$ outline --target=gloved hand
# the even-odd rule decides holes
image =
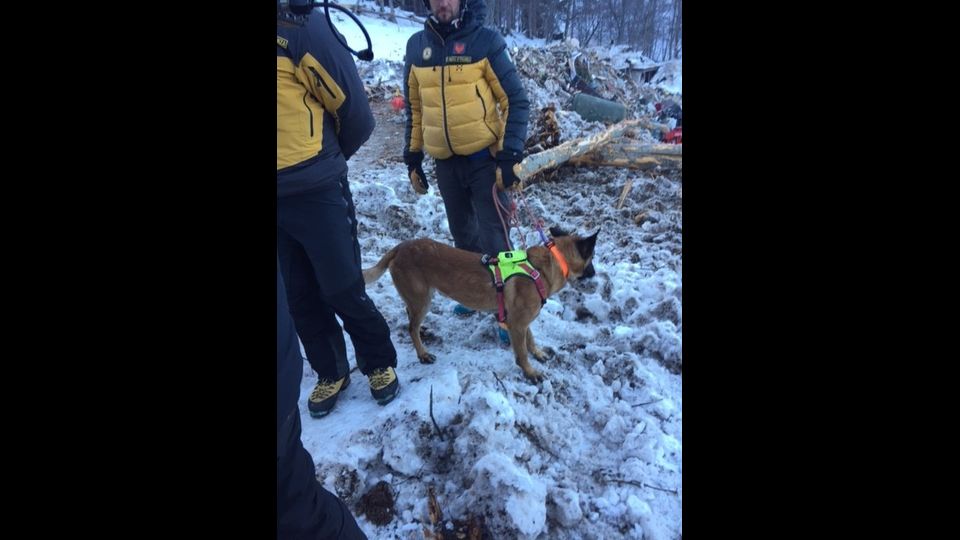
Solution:
[[[429,189],[425,173],[422,168],[422,162],[425,155],[421,152],[414,152],[404,151],[404,161],[407,166],[409,179],[415,192],[422,195],[427,193]]]
[[[522,182],[517,175],[517,168],[519,163],[522,159],[522,154],[506,150],[502,150],[496,154],[497,165],[496,174],[496,182],[497,186],[501,191],[511,189],[517,191],[523,190]]]

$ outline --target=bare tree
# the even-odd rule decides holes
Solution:
[[[671,45],[670,50],[671,58],[675,58],[679,57],[681,53],[682,33],[682,0],[673,0],[673,15],[671,23]]]
[[[602,44],[607,45],[620,44],[632,46],[656,61],[682,56],[682,0],[487,0],[488,14],[487,24],[493,25],[506,35],[519,30],[531,38],[577,37],[583,46]],[[376,0],[380,6],[389,6],[392,11],[398,6],[421,15],[426,14],[422,0]]]

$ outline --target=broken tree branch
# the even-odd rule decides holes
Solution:
[[[504,384],[499,378],[496,373],[497,372],[492,372],[497,381],[500,385],[504,392],[505,397],[506,396],[508,392],[507,391]]]
[[[670,130],[669,126],[665,124],[657,123],[642,118],[636,120],[639,126],[644,128],[654,133],[665,134],[669,132]]]
[[[620,209],[624,203],[625,199],[632,187],[633,183],[633,178],[629,178],[624,186],[618,202],[615,209]]]
[[[539,449],[549,454],[559,461],[560,457],[555,452],[544,446],[540,439],[533,430],[532,427],[521,424],[517,424],[517,429],[522,433]]]
[[[428,503],[427,501],[428,518],[430,522],[430,528],[424,525],[423,530],[425,539],[440,539],[444,538],[442,529],[443,525],[443,514],[435,495],[433,486],[428,486]],[[437,532],[438,524],[440,529],[439,533]]]
[[[640,144],[628,141],[618,141],[603,145],[584,155],[571,158],[568,162],[573,165],[608,166],[645,170],[668,164],[677,167],[682,166],[682,145],[664,144]]]
[[[441,441],[445,442],[445,440],[441,430],[436,421],[433,414],[433,389],[431,384],[430,393],[429,410],[429,414],[435,428],[436,428],[437,432],[440,437]]]
[[[577,165],[600,165],[647,169],[658,166],[669,160],[678,166],[682,163],[682,145],[642,143],[628,136],[634,130],[644,125],[641,120],[628,120],[615,124],[604,131],[588,138],[572,140],[545,151],[528,156],[519,164],[518,178],[525,180],[542,171],[558,167],[568,162]]]
[[[625,138],[624,140],[612,141],[599,147],[590,153],[613,156],[620,155],[634,157],[647,156],[662,159],[682,159],[682,144],[645,144]]]
[[[421,481],[423,480],[422,475],[423,467],[421,467],[416,474],[407,477],[399,481],[392,484],[394,486],[398,486],[410,480],[416,480]],[[395,478],[398,476],[407,476],[402,473],[391,468],[390,469]]]
[[[651,401],[632,405],[633,407],[637,407],[642,406],[653,404],[664,400],[662,398]]]
[[[636,126],[636,121],[625,121],[614,125],[602,132],[588,138],[572,140],[540,153],[526,157],[519,165],[518,177],[523,180],[543,170],[557,167],[574,157],[580,156],[592,151],[600,145],[622,136],[625,131]]]
[[[620,478],[612,477],[608,479],[623,484],[627,484],[636,486],[642,488],[649,488],[658,490],[678,495],[678,490],[673,490],[667,489],[652,485],[642,482],[638,482]]]

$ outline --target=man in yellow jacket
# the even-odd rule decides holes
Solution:
[[[352,337],[358,370],[368,378],[371,395],[382,406],[394,399],[401,388],[395,371],[397,356],[385,319],[365,292],[357,233],[358,225],[347,175],[347,161],[372,134],[375,122],[357,69],[349,53],[339,43],[321,12],[314,12],[310,1],[292,0],[278,4],[277,45],[277,238],[279,259],[290,311],[309,362],[319,379],[307,402],[310,415],[319,418],[331,413],[340,393],[351,383],[343,330]]]
[[[425,23],[425,29],[414,34],[407,43],[404,76],[408,119],[406,124],[404,158],[414,190],[423,195],[429,188],[422,167],[424,152],[435,159],[438,186],[444,202],[449,228],[457,248],[492,255],[509,249],[492,194],[492,188],[497,178],[501,189],[512,189],[518,180],[512,168],[522,160],[528,120],[528,99],[503,38],[496,30],[483,27],[487,10],[484,0],[423,0],[432,13]],[[453,310],[460,315],[471,313],[469,309],[459,305]],[[497,191],[498,197],[506,207],[507,199],[503,191]]]

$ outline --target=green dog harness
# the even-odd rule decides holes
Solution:
[[[524,276],[534,281],[536,287],[541,300],[541,305],[545,304],[547,296],[545,287],[540,274],[527,260],[526,251],[522,250],[498,252],[497,258],[487,255],[483,255],[480,262],[490,270],[497,292],[498,312],[497,318],[501,325],[505,325],[506,319],[506,312],[504,304],[504,284],[506,280],[519,275]]]

